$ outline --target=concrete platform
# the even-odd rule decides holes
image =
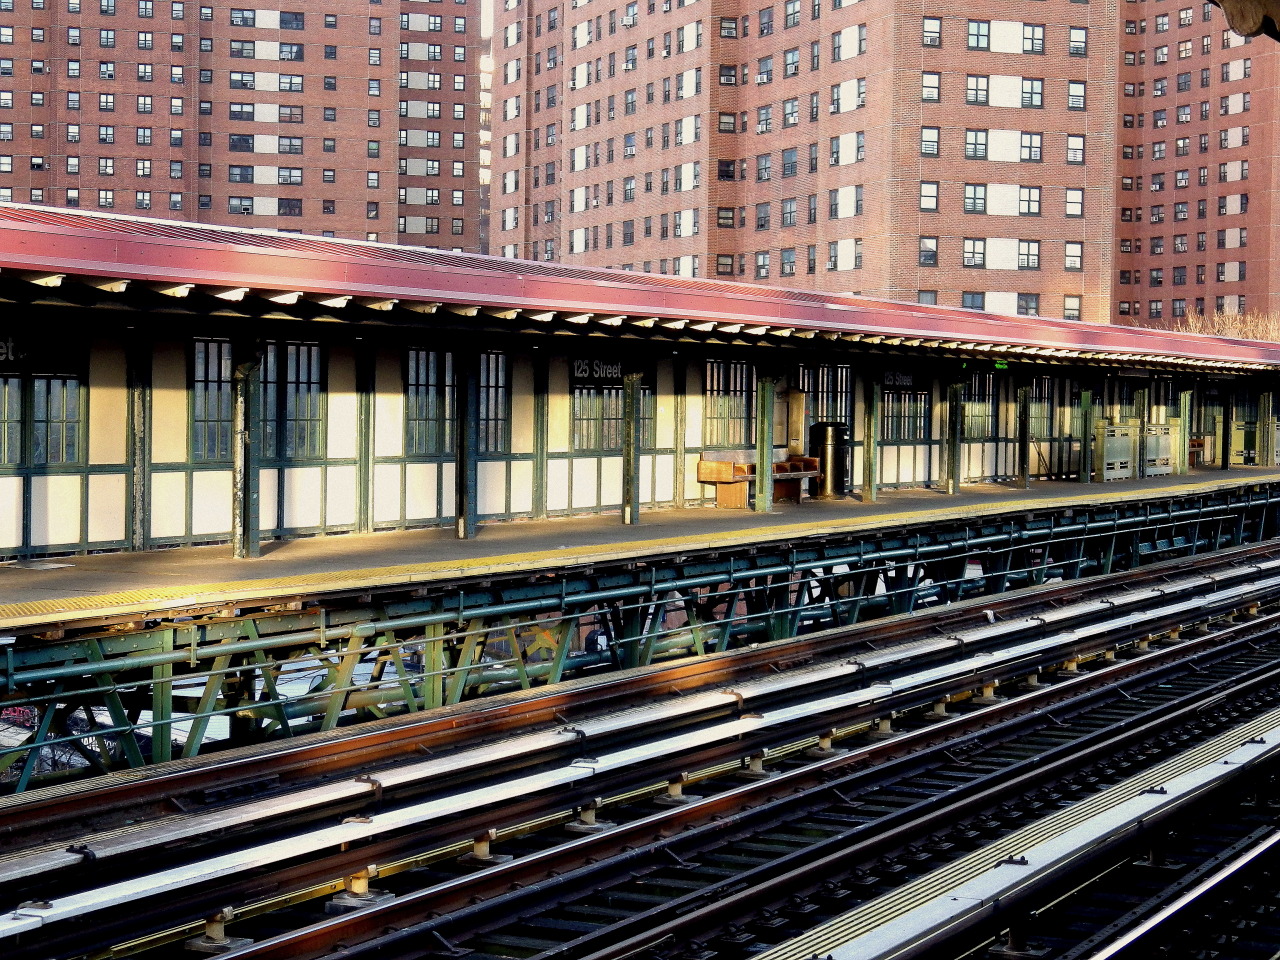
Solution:
[[[934,490],[883,491],[878,503],[865,504],[858,501],[783,503],[768,514],[710,508],[645,511],[638,526],[624,526],[617,515],[497,523],[485,526],[474,540],[458,541],[450,528],[341,535],[265,543],[261,559],[232,560],[229,545],[81,556],[0,565],[0,631],[68,619],[133,613],[154,615],[164,610],[201,603],[212,604],[445,580],[459,577],[546,569],[588,562],[602,562],[824,534],[885,529],[905,524],[1086,504],[1117,503],[1280,481],[1277,468],[1235,467],[1230,470],[1202,469],[1187,475],[1100,484],[1037,481],[1028,491],[1001,484],[972,485],[953,497]]]

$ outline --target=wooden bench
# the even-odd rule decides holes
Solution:
[[[750,506],[750,498],[756,478],[756,467],[751,451],[704,452],[698,463],[698,482],[715,486],[716,507],[745,509]],[[773,463],[774,502],[793,499],[798,504],[803,496],[805,480],[820,478],[817,459],[790,454],[787,459]]]

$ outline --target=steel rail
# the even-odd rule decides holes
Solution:
[[[329,775],[374,763],[419,755],[422,749],[447,750],[452,745],[542,724],[561,723],[590,711],[609,711],[676,690],[687,693],[708,685],[739,682],[742,678],[827,659],[836,660],[869,648],[883,648],[922,633],[944,635],[987,622],[988,616],[1007,619],[1052,609],[1066,599],[1086,599],[1115,590],[1162,582],[1179,571],[1186,561],[1169,561],[1095,581],[1024,589],[996,598],[977,598],[923,613],[898,616],[849,628],[838,628],[787,641],[776,641],[691,661],[572,681],[533,691],[519,691],[450,708],[439,708],[422,718],[398,718],[350,733],[328,734],[116,774],[0,799],[0,846],[12,844],[5,837],[30,836],[40,825],[123,811],[133,818],[146,809],[167,809],[211,785],[247,783],[265,774],[282,783],[288,779]],[[1280,547],[1270,544],[1232,549],[1201,565],[1201,576],[1247,577],[1256,562],[1280,555]]]
[[[162,881],[161,882],[159,877],[148,879],[142,884],[149,890],[160,890]],[[183,879],[182,883],[188,885],[196,881],[196,883],[206,876],[206,873],[197,872],[199,875],[194,878],[189,878]],[[130,896],[137,896],[137,886],[132,887],[133,893],[127,893],[132,888],[127,884],[122,884],[125,888],[125,895]],[[201,868],[204,869],[223,869],[224,865],[217,859],[215,859],[214,863],[210,863],[209,868]],[[255,863],[261,863],[261,856],[255,854]],[[4,924],[12,931],[16,928],[14,924]],[[645,773],[644,776],[650,776],[650,773]],[[117,897],[121,895],[112,895],[110,896]],[[172,885],[172,880],[168,882]],[[35,916],[36,912],[31,915]],[[288,846],[284,848],[288,850]],[[17,927],[21,927],[19,923]],[[183,875],[187,877],[187,874]],[[100,896],[99,894],[94,896]],[[58,908],[61,909],[65,908]]]
[[[396,956],[399,944],[432,942],[436,933],[445,938],[483,926],[487,918],[506,919],[536,909],[535,903],[564,899],[568,890],[600,887],[606,877],[635,870],[657,850],[682,850],[708,833],[719,835],[742,828],[746,817],[757,820],[779,817],[778,805],[799,803],[789,782],[802,776],[800,772],[783,773],[765,786],[738,789],[738,797],[754,790],[786,799],[685,833],[673,825],[657,832],[652,819],[628,825],[597,838],[579,842],[578,856],[599,857],[608,843],[625,851],[615,859],[566,873],[566,858],[548,854],[495,869],[490,877],[459,881],[249,947],[232,954],[237,960],[280,960],[323,955],[328,946],[341,941],[343,957]],[[744,893],[750,878],[743,874],[643,914],[558,952],[557,956],[616,960],[685,930],[706,930],[756,903],[801,889],[833,863],[872,856],[987,807],[1010,794],[1080,766],[1081,743],[1065,745],[1054,759],[1029,758],[1015,777],[1001,770],[1001,783],[948,796],[945,804],[917,804],[887,821],[876,820],[873,835],[858,841],[844,834],[826,843],[820,860],[811,849],[756,870],[766,881]],[[1113,730],[1100,731],[1083,746],[1087,755],[1101,754],[1141,741],[1202,711],[1203,697],[1200,691],[1179,701],[1178,708],[1124,731],[1117,739]],[[973,720],[991,722],[994,714],[1033,707],[1033,702],[1063,697],[1066,691],[1055,687],[985,711]],[[897,767],[921,763],[907,739],[876,748],[898,754]],[[1273,662],[1239,690],[1277,683],[1280,671]],[[414,918],[469,901],[475,904],[448,916],[414,923]],[[859,762],[852,755],[818,765],[827,774]],[[726,796],[703,801],[723,817]],[[665,837],[642,848],[638,845],[647,832]],[[1238,682],[1232,679],[1216,686],[1222,696]],[[660,917],[684,912],[668,925],[657,923]],[[993,734],[987,729],[968,735],[975,741]],[[953,738],[945,746],[955,750],[966,738]],[[919,736],[946,736],[941,727]],[[866,776],[883,776],[889,767],[872,770]],[[473,901],[489,892],[497,895],[481,903]],[[1103,684],[1103,676],[1089,678]]]

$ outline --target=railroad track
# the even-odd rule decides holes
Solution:
[[[199,809],[292,790],[310,784],[374,774],[381,768],[420,758],[424,752],[443,753],[532,730],[546,730],[683,693],[729,686],[747,679],[898,649],[906,656],[929,656],[926,642],[999,623],[999,628],[985,633],[986,642],[998,641],[1003,633],[1048,631],[1075,617],[1094,620],[1112,613],[1118,598],[1137,610],[1145,600],[1140,593],[1165,589],[1172,579],[1188,583],[1186,560],[1174,560],[1096,579],[1038,587],[776,642],[689,661],[565,682],[553,686],[511,693],[346,730],[227,751],[138,770],[121,771],[0,798],[0,852],[28,846],[43,837],[58,839],[167,816],[178,810]],[[1233,586],[1265,574],[1280,556],[1280,545],[1266,544],[1224,550],[1195,561],[1200,585]],[[943,643],[933,654],[945,657],[952,649]],[[1095,608],[1083,612],[1079,605],[1097,600]]]
[[[752,957],[861,904],[868,904],[999,839],[1211,741],[1239,720],[1267,714],[1280,688],[1280,648],[1259,650],[1243,639],[1238,653],[1173,678],[1164,670],[1122,681],[1100,675],[1064,681],[1092,688],[1068,700],[1065,688],[1031,692],[1005,705],[994,704],[969,719],[980,725],[970,733],[936,729],[918,737],[935,741],[919,748],[903,739],[895,757],[867,769],[852,756],[779,772],[771,780],[712,795],[698,805],[651,814],[596,837],[528,855],[476,875],[456,867],[436,871],[432,886],[367,911],[280,934],[230,954],[238,960],[327,956],[340,943],[346,958],[517,958],[710,960]],[[1203,704],[1214,697],[1230,708],[1205,717]],[[1060,698],[1048,714],[1031,700]],[[245,930],[270,932],[270,921]]]
[[[1044,723],[1033,711],[1066,695],[1113,696],[1142,671],[1173,671],[1235,656],[1229,677],[1213,679],[1218,666],[1200,666],[1192,699],[1263,682],[1274,667],[1272,652],[1249,652],[1272,624],[1269,616],[1120,662],[1103,659],[1118,647],[1143,647],[1149,635],[1256,606],[1280,590],[1280,560],[1242,552],[1236,565],[1195,577],[1170,578],[1170,571],[1108,597],[1058,605],[1042,596],[1033,618],[1001,619],[994,604],[938,614],[933,638],[907,641],[909,627],[931,624],[926,617],[881,624],[828,640],[844,659],[819,660],[821,637],[723,656],[734,684],[715,691],[702,690],[678,671],[651,670],[642,675],[649,692],[664,691],[663,702],[566,723],[462,751],[401,762],[365,780],[344,780],[106,830],[69,835],[66,795],[54,796],[47,824],[59,840],[35,848],[13,849],[0,863],[0,897],[21,893],[30,903],[0,920],[0,937],[16,956],[72,956],[119,948],[123,931],[155,933],[129,950],[181,936],[193,917],[213,915],[226,903],[259,903],[265,918],[297,915],[291,901],[337,886],[340,877],[359,894],[369,864],[393,865],[381,871],[403,896],[387,909],[417,909],[416,886],[462,893],[467,881],[542,884],[554,856],[580,856],[593,844],[617,843],[629,829],[695,832],[696,822],[669,818],[719,816],[738,825],[744,806],[757,806],[784,782],[804,793],[803,776],[826,779],[852,765],[878,761],[874,774],[921,762],[918,756],[890,760],[908,747],[905,739],[868,744],[856,754],[803,759],[804,750],[829,749],[830,734],[883,730],[892,714],[961,700],[971,715],[920,723],[910,747],[961,750],[992,736],[965,730],[969,723]],[[687,771],[695,771],[703,800],[657,814],[610,802],[607,815],[621,826],[567,843],[555,828],[585,809],[590,821],[597,796],[624,802],[677,793]],[[474,876],[438,877],[438,865],[497,829],[507,836],[557,837],[544,852],[541,839],[511,846],[526,855]],[[1100,672],[1062,676],[1059,683],[1002,703],[978,704],[997,684],[1097,656]],[[776,776],[758,784],[727,789],[725,773],[761,774],[767,760]],[[1038,778],[1047,767],[1037,747],[1020,761]],[[126,784],[99,785],[99,798],[127,796]],[[145,913],[147,921],[111,919],[123,906]],[[40,810],[32,794],[5,814]],[[511,714],[498,714],[489,737],[506,731]],[[311,956],[297,939],[280,956]],[[471,868],[492,863],[478,843]],[[867,790],[871,772],[859,770],[855,790]],[[177,784],[194,782],[196,770],[177,771]],[[1146,693],[1150,710],[1174,710]],[[1114,740],[1112,728],[1080,735]],[[505,870],[533,871],[513,882]],[[1057,729],[1037,735],[1052,740],[1067,734]],[[1008,598],[1014,610],[1030,596]],[[172,845],[186,860],[174,866]],[[462,714],[503,708],[482,705]],[[776,670],[761,678],[762,663]]]

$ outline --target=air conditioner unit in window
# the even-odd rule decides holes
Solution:
[[[661,58],[664,59],[668,58],[670,55],[670,51],[665,49],[661,53]]]
[[[757,74],[754,81],[758,84],[764,84],[770,81],[769,74]]]
[[[834,114],[839,113],[841,108],[839,103],[832,103],[829,108],[829,112]]]
[[[636,25],[637,21],[637,16],[625,16],[620,19],[623,27],[632,27]]]
[[[764,133],[768,131],[769,127],[767,123],[762,122],[757,124],[757,133]]]
[[[634,157],[636,153],[635,147],[625,147],[623,153],[624,157]]]
[[[662,6],[662,12],[671,12],[671,2],[664,2]]]
[[[940,46],[940,36],[923,36],[923,46]]]
[[[623,66],[624,71],[631,71],[636,69],[636,63],[632,61],[625,61]]]
[[[837,269],[837,261],[834,259],[829,259],[827,262],[827,270],[833,270]]]
[[[597,208],[601,205],[599,199],[593,199],[591,205],[593,208]]]

